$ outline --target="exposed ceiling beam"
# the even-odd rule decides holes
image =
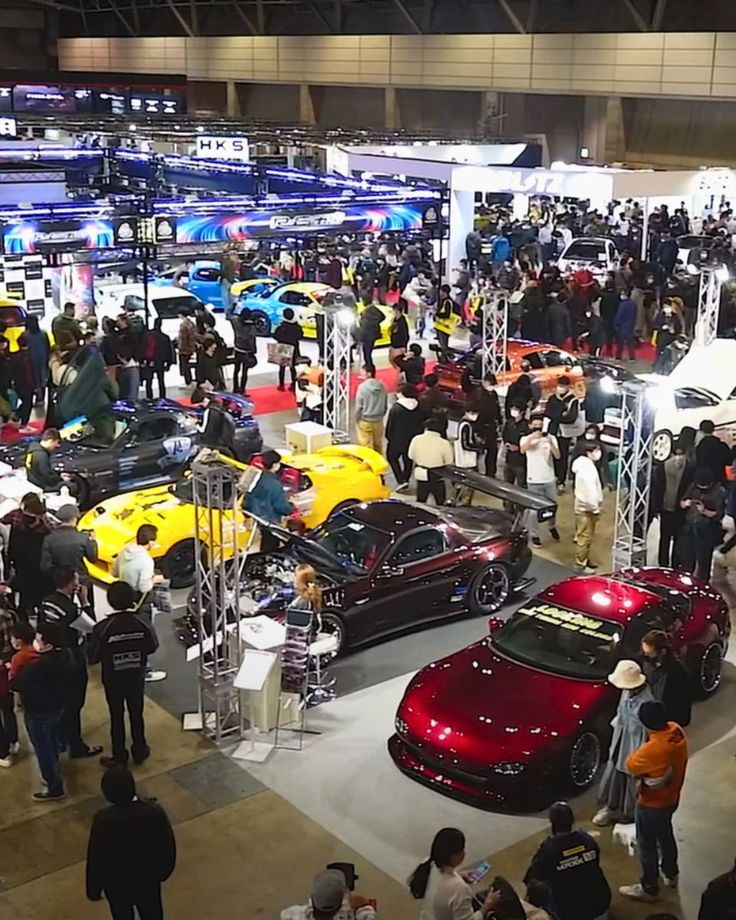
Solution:
[[[134,29],[137,35],[141,35],[141,28],[140,19],[138,11],[137,0],[131,0],[131,11],[133,22]]]
[[[257,35],[257,29],[255,25],[237,0],[232,0],[232,4],[235,10],[252,35]]]
[[[421,28],[407,8],[402,0],[393,0],[395,6],[407,22],[414,33],[419,34],[422,32]]]
[[[117,6],[113,6],[113,11],[128,33],[130,37],[136,37],[136,32],[130,23],[124,15],[120,11]]]
[[[191,29],[194,35],[198,35],[200,31],[199,26],[199,19],[197,5],[197,0],[189,0],[190,6],[190,15]]]
[[[265,31],[265,16],[263,0],[256,0],[256,23],[259,36],[260,35],[264,35]]]
[[[334,0],[333,9],[333,16],[335,27],[336,34],[342,34],[343,30],[343,6],[340,0]]]
[[[80,6],[75,6],[68,4],[62,2],[58,3],[53,0],[30,0],[30,2],[49,9],[62,10],[72,12],[78,15],[81,15],[82,11]]]
[[[667,0],[656,0],[651,21],[651,29],[657,31],[661,30],[663,26],[665,13],[667,6]]]
[[[526,30],[521,21],[510,5],[509,0],[498,0],[498,4],[504,12],[516,31],[520,34],[526,34]]]
[[[649,26],[635,5],[633,0],[623,0],[623,4],[629,12],[638,29],[643,32],[649,31]]]
[[[422,15],[422,28],[423,32],[427,33],[431,32],[435,6],[435,0],[424,0]]]
[[[188,37],[195,37],[191,27],[184,17],[180,13],[172,0],[167,0],[167,4],[173,14]]]
[[[327,31],[334,34],[338,29],[331,23],[327,17],[319,8],[315,3],[309,3],[308,5],[310,10]],[[339,7],[339,3],[335,5]]]
[[[539,5],[539,0],[530,0],[528,10],[526,28],[527,33],[533,33],[536,23]]]

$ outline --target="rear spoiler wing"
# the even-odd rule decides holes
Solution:
[[[556,512],[557,504],[543,496],[514,485],[484,475],[476,471],[451,465],[442,467],[433,471],[455,486],[466,488],[501,500],[514,508],[518,518],[525,511],[535,511],[540,524],[552,520]]]

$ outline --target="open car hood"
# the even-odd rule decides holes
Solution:
[[[661,378],[663,384],[674,389],[685,387],[707,391],[715,395],[722,401],[728,398],[736,387],[736,340],[724,339],[717,339],[708,346],[693,345],[688,353],[673,370],[669,376]]]

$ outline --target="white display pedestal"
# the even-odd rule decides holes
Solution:
[[[286,629],[284,625],[264,615],[260,616],[246,618],[240,621],[240,640],[241,650],[252,649],[276,653],[276,659],[259,694],[256,701],[251,700],[248,709],[250,717],[260,733],[268,733],[277,726],[279,698],[281,687],[281,657],[280,652],[285,640]]]
[[[260,703],[259,698],[261,697],[279,657],[277,653],[246,648],[242,663],[234,681],[234,686],[245,693],[246,710],[249,714],[249,723],[248,738],[240,743],[232,754],[233,758],[256,762],[265,762],[273,749],[273,744],[258,741],[259,731],[256,718]]]
[[[285,439],[288,446],[296,453],[312,453],[321,448],[332,446],[333,433],[331,429],[312,421],[285,424]]]

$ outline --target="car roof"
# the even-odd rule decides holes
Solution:
[[[393,499],[387,499],[365,503],[356,504],[347,509],[347,514],[365,524],[387,533],[400,534],[424,526],[436,527],[443,520],[432,511],[424,507]]]
[[[644,610],[660,601],[660,597],[653,591],[649,591],[639,585],[633,584],[609,575],[604,575],[571,577],[547,588],[537,596],[542,600],[550,602],[578,611],[598,616],[603,619],[625,624]]]
[[[507,343],[507,356],[511,356],[522,355],[531,352],[547,349],[564,352],[564,349],[554,345],[527,340],[509,339]]]
[[[331,286],[320,282],[300,281],[294,282],[287,282],[279,287],[278,293],[287,290],[303,293],[321,293],[325,291],[334,290]]]

